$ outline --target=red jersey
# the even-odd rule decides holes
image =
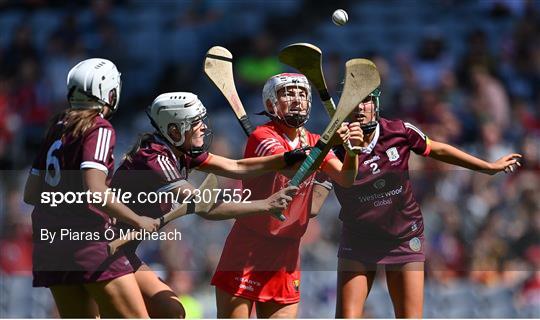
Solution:
[[[359,156],[359,163],[358,174],[353,187],[345,188],[335,185],[335,192],[342,207],[339,218],[344,222],[344,227],[365,238],[404,239],[421,235],[423,231],[423,223],[420,208],[414,197],[408,171],[408,162],[411,151],[426,157],[430,152],[429,139],[423,132],[411,124],[400,120],[390,120],[381,118],[374,134],[374,138],[368,147],[363,148],[362,152]],[[344,153],[342,148],[335,151],[342,158]]]
[[[248,228],[263,236],[276,236],[295,239],[300,238],[305,232],[308,224],[311,207],[313,183],[314,174],[306,179],[299,187],[298,193],[294,196],[292,201],[283,213],[288,218],[284,223],[269,215],[256,215],[238,218],[235,223],[235,228],[240,227]],[[299,136],[293,142],[271,121],[259,127],[249,136],[244,156],[245,158],[258,157],[280,154],[301,147]],[[243,180],[243,188],[251,190],[251,200],[263,199],[288,186],[290,179],[279,173],[270,173],[257,177]],[[306,142],[313,147],[319,139],[319,135],[311,133],[306,130]],[[329,160],[336,157],[332,151],[323,160],[321,167],[325,166]]]
[[[63,194],[81,192],[85,192],[83,185],[81,170],[92,168],[103,171],[107,176],[107,184],[109,184],[114,168],[113,151],[115,144],[115,131],[109,122],[101,116],[96,116],[91,127],[78,137],[74,138],[70,132],[61,137],[66,123],[60,121],[51,127],[45,140],[42,144],[39,152],[33,163],[31,174],[40,177],[41,187],[40,203],[36,205],[32,214],[34,234],[39,236],[38,228],[70,228],[91,231],[103,230],[108,224],[110,220],[108,215],[99,210],[99,204],[94,205],[87,203],[87,197],[81,197],[82,203],[60,203],[56,207],[42,202],[44,192],[62,192]]]
[[[314,173],[300,185],[298,192],[283,214],[288,218],[284,223],[269,215],[256,215],[238,218],[228,236],[218,265],[211,284],[232,295],[260,302],[272,301],[281,304],[297,303],[300,298],[300,266],[299,251],[300,239],[305,232],[308,224],[312,198]],[[271,122],[257,128],[249,137],[245,152],[245,158],[280,154],[301,147],[300,138],[291,141],[282,131]],[[252,193],[251,200],[264,199],[287,186],[290,179],[279,173],[270,173],[243,181],[243,189],[250,189]],[[318,140],[319,136],[306,131],[306,142],[313,147]],[[327,165],[328,161],[336,157],[332,151],[325,158],[321,166]]]

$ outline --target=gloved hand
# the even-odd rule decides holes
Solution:
[[[298,148],[290,151],[285,152],[283,156],[285,162],[288,167],[293,165],[298,162],[302,161],[307,158],[312,147],[307,146],[307,147]]]

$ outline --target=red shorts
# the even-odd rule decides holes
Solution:
[[[300,299],[299,239],[287,239],[276,237],[270,238],[261,236],[252,231],[235,224],[227,239],[216,271],[212,279],[211,284],[232,295],[260,302],[266,302],[270,301],[281,304],[297,303]]]

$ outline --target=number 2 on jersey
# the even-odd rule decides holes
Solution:
[[[372,174],[376,174],[380,172],[380,168],[379,170],[378,165],[377,163],[371,163],[370,166],[372,170]]]
[[[60,165],[59,161],[57,157],[53,155],[54,151],[60,149],[62,145],[62,140],[56,140],[50,147],[47,153],[46,166],[45,182],[51,186],[54,187],[58,185],[60,181],[61,175],[60,169]],[[53,172],[51,172],[50,168],[51,164],[53,168]]]

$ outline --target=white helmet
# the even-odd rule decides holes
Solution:
[[[202,103],[195,94],[187,92],[172,92],[159,95],[152,103],[147,113],[154,127],[174,146],[179,147],[185,142],[185,132],[191,129],[193,123],[205,119],[206,115],[206,109]],[[181,134],[181,141],[174,141],[168,132],[169,124],[176,124]]]
[[[295,127],[299,127],[305,124],[309,118],[312,99],[311,88],[308,80],[304,75],[296,73],[281,73],[268,79],[263,88],[262,99],[263,97],[263,104],[268,115],[279,119],[285,122],[288,126]],[[294,86],[306,89],[308,102],[307,115],[300,118],[298,115],[289,118],[286,114],[283,119],[277,112],[278,108],[277,103],[278,105],[277,91],[287,86]],[[266,101],[270,100],[272,106],[268,106]]]
[[[116,111],[119,102],[121,87],[121,74],[116,67],[111,61],[100,58],[92,58],[80,62],[69,71],[67,79],[68,99],[72,108],[77,109],[96,108],[96,102],[102,106],[108,106],[112,112]]]

